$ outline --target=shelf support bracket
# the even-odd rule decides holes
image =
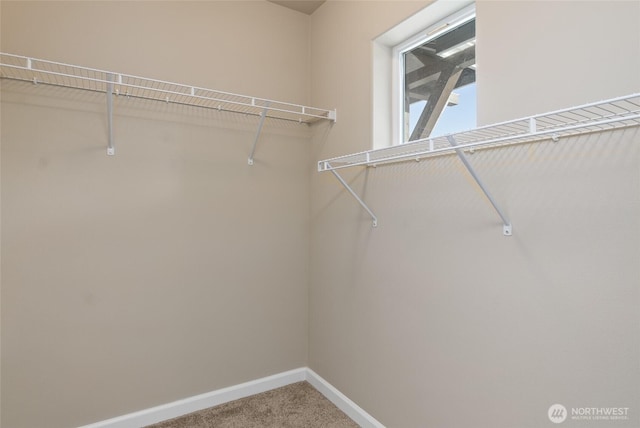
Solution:
[[[479,186],[494,208],[502,220],[503,222],[503,234],[506,236],[512,236],[512,227],[511,223],[487,189],[469,162],[462,150],[456,147],[457,145],[455,138],[451,135],[447,135],[447,139],[466,168]]]
[[[357,201],[367,212],[372,218],[372,226],[377,228],[377,218],[371,210],[364,202],[346,182],[335,170],[331,169],[332,173],[345,188]]]
[[[107,155],[111,156],[115,155],[115,150],[113,142],[113,103],[114,79],[114,75],[110,73],[107,73],[107,88],[106,88],[108,124],[108,140]]]
[[[263,127],[266,116],[269,109],[270,102],[266,102],[265,107],[261,113],[259,122],[256,134],[254,140],[251,152],[248,159],[248,165],[252,166],[254,163],[254,156],[258,140]]]

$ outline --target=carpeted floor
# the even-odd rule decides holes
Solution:
[[[190,414],[146,427],[149,428],[321,428],[355,428],[360,427],[307,382],[300,382]]]

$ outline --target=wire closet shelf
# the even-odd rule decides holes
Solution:
[[[478,128],[453,134],[418,140],[408,143],[381,149],[376,149],[318,161],[318,171],[331,171],[354,166],[377,166],[387,163],[421,159],[436,156],[455,153],[459,150],[470,150],[551,139],[555,141],[562,137],[598,132],[640,125],[640,92],[629,95],[541,114]],[[455,146],[450,143],[452,139],[456,142]]]
[[[336,121],[336,111],[271,100],[153,79],[33,58],[0,52],[0,78],[33,82],[35,84],[44,84],[104,93],[112,93],[117,96],[123,96],[178,104],[271,118],[310,124],[322,119]]]
[[[357,166],[367,167],[412,160],[417,161],[426,158],[448,154],[456,154],[491,204],[503,223],[503,234],[510,237],[513,232],[511,221],[479,176],[467,158],[465,151],[471,152],[476,149],[502,146],[527,142],[542,141],[549,138],[556,142],[561,137],[591,133],[640,125],[640,93],[588,104],[478,128],[472,130],[425,139],[386,148],[367,151],[318,161],[318,172],[330,171],[342,185],[368,214],[371,218],[373,227],[377,227],[378,219],[371,209],[338,173],[339,169]]]

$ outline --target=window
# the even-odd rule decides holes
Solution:
[[[395,67],[394,78],[397,86],[395,90],[396,134],[399,143],[476,128],[476,56],[475,7],[471,6],[439,22],[417,35],[394,48]]]

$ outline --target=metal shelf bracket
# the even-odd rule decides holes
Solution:
[[[378,223],[377,218],[370,208],[366,204],[355,192],[348,184],[334,169],[330,169],[330,165],[328,163],[324,167],[332,172],[332,173],[336,178],[345,188],[356,200],[362,207],[371,216],[372,220],[372,227],[377,227]]]
[[[448,135],[446,138],[454,149],[459,158],[479,186],[498,214],[503,222],[503,234],[506,236],[512,236],[512,227],[511,223],[499,206],[473,168],[465,155],[461,149],[457,147],[456,139],[452,135]]]
[[[108,131],[108,140],[107,155],[111,156],[115,155],[115,150],[113,142],[113,103],[114,75],[109,73],[108,72],[107,76],[107,87],[106,91],[107,107]]]
[[[248,165],[250,166],[254,165],[254,156],[258,140],[263,127],[266,116],[269,109],[270,102],[265,102],[265,107],[261,113],[257,130],[254,140],[251,152],[248,159]]]

